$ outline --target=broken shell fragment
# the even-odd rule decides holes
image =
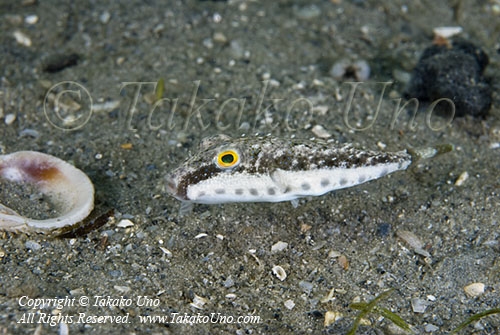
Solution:
[[[274,274],[280,281],[284,281],[286,279],[287,275],[285,271],[282,266],[276,265],[272,268],[273,275]]]
[[[190,306],[200,310],[204,308],[203,307],[209,300],[203,297],[194,294],[193,302],[189,304],[191,305]]]
[[[456,35],[460,34],[463,30],[463,28],[459,26],[450,26],[448,27],[445,26],[441,27],[437,27],[433,28],[433,32],[435,36],[435,37],[447,39]]]
[[[341,59],[334,64],[330,70],[330,73],[334,78],[339,79],[353,78],[360,81],[366,81],[370,76],[370,67],[368,63],[364,60],[358,60],[354,61],[347,59]]]
[[[0,179],[19,184],[26,183],[32,185],[57,205],[59,216],[40,220],[22,216],[14,210],[0,203],[0,230],[12,231],[49,233],[59,229],[72,226],[80,222],[88,216],[94,207],[94,188],[92,183],[85,173],[65,161],[50,155],[33,151],[20,151],[0,156]]]
[[[271,253],[276,253],[284,250],[288,247],[288,243],[282,241],[278,241],[278,242],[274,244],[271,248]]]
[[[324,326],[327,327],[328,327],[335,322],[343,318],[343,314],[339,312],[333,311],[328,311],[325,313],[324,320]]]
[[[482,295],[485,291],[485,285],[484,283],[476,282],[477,283],[473,283],[466,286],[464,288],[465,293],[470,297],[476,297]]]

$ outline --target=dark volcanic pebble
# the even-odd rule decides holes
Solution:
[[[77,65],[80,59],[79,55],[75,53],[70,53],[68,54],[55,54],[51,56],[44,62],[43,67],[43,71],[50,73],[55,73],[63,70],[66,68],[71,67]]]
[[[490,87],[483,76],[483,72],[489,61],[483,50],[471,43],[463,40],[454,40],[451,47],[444,45],[433,45],[425,50],[413,72],[412,79],[405,94],[406,98],[416,98],[420,100],[432,102],[442,98],[449,98],[455,103],[455,116],[471,115],[477,117],[482,117],[486,116],[490,108],[492,100]]]

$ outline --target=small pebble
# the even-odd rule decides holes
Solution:
[[[478,283],[473,283],[468,285],[464,287],[464,290],[467,295],[471,297],[475,297],[479,296],[483,294],[485,290],[485,284],[477,282]]]
[[[236,59],[240,59],[244,57],[244,54],[245,52],[241,44],[238,40],[232,40],[229,45],[230,45],[230,55]]]
[[[288,244],[288,243],[280,241],[276,242],[271,248],[271,252],[274,253],[285,250],[287,248]]]
[[[223,284],[225,288],[229,288],[233,286],[234,286],[235,283],[234,280],[230,277],[226,279],[223,283]]]
[[[319,106],[314,106],[312,110],[313,113],[316,113],[322,116],[326,115],[329,109],[330,108],[326,105],[317,105]]]
[[[20,137],[28,137],[37,138],[41,135],[40,134],[37,130],[31,129],[23,129],[19,134]]]
[[[469,177],[469,175],[467,171],[462,172],[455,182],[454,186],[462,186]]]
[[[115,285],[113,288],[117,291],[121,293],[128,293],[131,289],[131,288],[127,286],[123,286]]]
[[[425,257],[431,257],[430,253],[423,249],[424,245],[418,237],[413,233],[408,231],[401,230],[396,233],[396,235],[407,243],[412,248],[414,252]]]
[[[34,241],[30,240],[29,240],[25,242],[25,246],[26,248],[31,250],[36,251],[40,250],[43,247],[40,244]]]
[[[343,315],[339,312],[332,311],[328,311],[325,313],[324,320],[324,327],[328,327],[329,326],[335,322],[343,318]]]
[[[106,112],[111,111],[119,107],[120,103],[120,101],[118,100],[110,100],[112,101],[108,101],[101,103],[97,103],[92,105],[92,112]]]
[[[37,15],[27,15],[24,20],[26,24],[31,25],[33,25],[37,23],[39,19]]]
[[[220,32],[215,32],[213,36],[213,41],[218,43],[223,44],[227,43],[228,41],[227,37],[222,33]]]
[[[426,333],[430,333],[435,332],[439,330],[439,327],[436,326],[432,324],[426,324],[424,327],[424,329]]]
[[[430,301],[436,301],[436,297],[433,295],[427,295],[427,299]]]
[[[84,289],[80,287],[81,288],[77,288],[69,291],[69,294],[73,296],[84,295],[85,295],[85,291]]]
[[[269,81],[269,85],[272,87],[278,87],[280,86],[280,82],[278,80],[274,79],[270,79]]]
[[[222,20],[222,15],[219,13],[215,12],[212,17],[213,21],[216,23],[220,23]]]
[[[13,34],[13,35],[16,40],[16,42],[22,45],[27,47],[31,47],[32,43],[31,39],[25,34],[20,31],[15,31]]]
[[[156,25],[153,30],[154,33],[157,34],[158,34],[165,30],[165,25],[163,23],[159,23],[161,24]]]
[[[364,35],[368,35],[370,32],[370,27],[368,25],[364,25],[362,26],[361,26],[360,30],[363,34]]]
[[[334,250],[331,250],[328,255],[329,258],[336,258],[341,256],[343,254],[339,252]]]
[[[398,69],[394,69],[392,72],[393,77],[395,80],[404,84],[407,84],[411,79],[411,73]]]
[[[210,38],[205,38],[202,42],[203,46],[204,46],[209,49],[212,49],[214,46],[213,40]]]
[[[491,7],[492,12],[496,15],[500,15],[500,3],[496,3],[498,4],[493,4]]]
[[[315,125],[311,130],[315,136],[319,137],[320,138],[328,138],[332,136],[322,125]]]
[[[324,86],[324,82],[316,78],[312,80],[314,81],[312,82],[313,86]]]
[[[339,264],[343,269],[343,270],[347,270],[349,266],[349,262],[346,256],[345,255],[341,255],[337,260]]]
[[[389,335],[407,335],[414,334],[413,332],[409,332],[398,326],[394,323],[390,322],[387,326],[387,331],[383,333]]]
[[[61,321],[59,324],[59,330],[58,334],[61,335],[69,335],[69,329],[68,324],[64,323],[66,322]]]
[[[111,16],[109,12],[108,11],[104,11],[100,16],[99,18],[101,22],[101,23],[106,24],[109,22]]]
[[[168,258],[171,258],[173,254],[172,253],[171,251],[164,247],[161,246],[159,247]]]
[[[483,331],[485,330],[485,326],[480,322],[482,321],[476,321],[473,325],[474,329],[478,331]]]
[[[6,125],[11,125],[16,119],[16,115],[11,113],[10,113],[6,115],[5,116],[4,121]]]
[[[411,303],[413,311],[413,312],[418,313],[424,313],[426,309],[429,304],[429,302],[425,300],[418,298],[413,298],[412,300],[411,298]]]
[[[294,308],[295,304],[293,301],[294,300],[289,299],[285,301],[284,304],[287,309],[292,310]]]
[[[312,291],[313,287],[313,284],[311,282],[305,281],[300,281],[299,283],[299,287],[305,292],[308,294]]]
[[[117,278],[121,277],[123,274],[123,272],[119,270],[112,270],[108,272],[111,277]]]

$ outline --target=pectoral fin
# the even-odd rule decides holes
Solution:
[[[291,191],[289,176],[282,170],[281,169],[277,169],[270,174],[270,176],[275,185],[279,190],[282,193],[287,193]]]

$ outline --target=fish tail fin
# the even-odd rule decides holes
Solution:
[[[451,144],[441,144],[435,146],[422,148],[412,149],[407,150],[410,155],[411,155],[412,159],[412,165],[421,160],[425,159],[429,159],[442,154],[452,151],[455,147]]]

